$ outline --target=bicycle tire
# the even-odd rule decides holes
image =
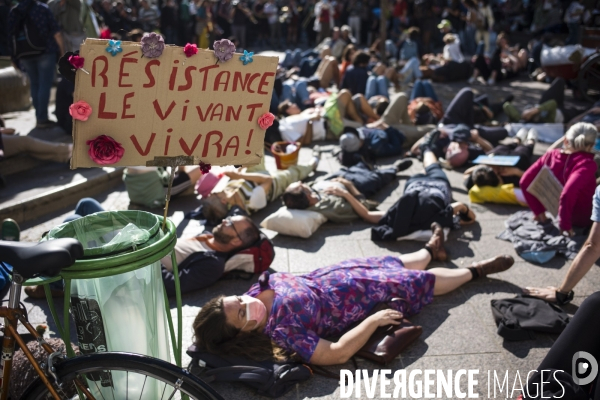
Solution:
[[[108,352],[106,353],[97,353],[76,357],[62,361],[56,365],[56,373],[65,388],[66,383],[72,384],[74,377],[92,373],[100,374],[108,371],[120,373],[126,372],[127,388],[127,398],[152,398],[144,394],[144,388],[148,377],[166,385],[162,395],[167,400],[176,391],[167,389],[168,384],[175,390],[175,383],[180,380],[180,392],[188,395],[191,399],[200,400],[225,400],[216,391],[205,382],[191,374],[185,369],[156,358],[131,353],[117,352]],[[21,398],[23,400],[32,400],[53,399],[47,388],[39,378],[30,385]],[[130,393],[129,388],[129,373],[131,373],[145,377],[142,392]],[[113,397],[107,397],[116,399],[113,386],[112,391]],[[93,389],[88,381],[88,388]],[[106,398],[103,396],[98,399]]]

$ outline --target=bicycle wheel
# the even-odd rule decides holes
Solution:
[[[181,399],[183,393],[187,395],[192,399],[203,400],[224,400],[218,393],[207,384],[184,369],[159,359],[131,353],[110,352],[86,355],[69,359],[56,364],[56,373],[63,385],[59,393],[67,399],[77,398],[74,381],[76,379],[88,389],[96,400],[157,399]],[[43,400],[52,398],[47,388],[38,378],[26,391],[20,399],[26,400]]]

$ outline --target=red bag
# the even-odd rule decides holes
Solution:
[[[330,9],[328,8],[322,8],[320,15],[319,20],[321,23],[329,23],[330,21]]]
[[[250,247],[236,253],[237,258],[241,255],[253,255],[254,273],[261,273],[269,268],[275,256],[274,246],[270,239],[269,239],[261,232],[260,237],[256,243]]]

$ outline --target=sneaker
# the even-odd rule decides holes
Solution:
[[[396,170],[396,172],[400,172],[405,170],[411,167],[413,163],[413,161],[409,159],[402,159],[397,161],[393,164]]]
[[[8,218],[3,220],[1,228],[0,239],[7,241],[20,241],[20,228],[17,222],[12,219]]]
[[[477,80],[480,84],[485,85],[486,85],[486,81],[483,77],[479,76],[478,78],[477,76]]]
[[[471,85],[475,83],[477,79],[475,78],[477,77],[472,76],[472,77],[468,79],[468,84]]]
[[[532,141],[537,142],[539,136],[537,131],[535,128],[531,128],[528,133],[527,136],[526,140],[528,141]]]
[[[528,131],[527,128],[522,128],[517,132],[518,133],[514,136],[519,139],[521,143],[525,143],[528,135]]]
[[[491,78],[489,80],[488,78],[487,84],[490,85],[495,85],[496,82],[495,79]]]

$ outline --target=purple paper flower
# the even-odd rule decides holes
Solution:
[[[207,174],[211,169],[211,164],[205,163],[201,161],[200,160],[199,166],[202,173],[203,174]]]
[[[164,40],[162,36],[153,32],[144,34],[141,40],[141,44],[143,56],[150,58],[155,58],[159,57],[162,53],[165,47]]]
[[[226,39],[222,39],[214,42],[213,46],[215,55],[219,61],[224,62],[228,61],[232,58],[235,51],[235,46],[230,40]]]

